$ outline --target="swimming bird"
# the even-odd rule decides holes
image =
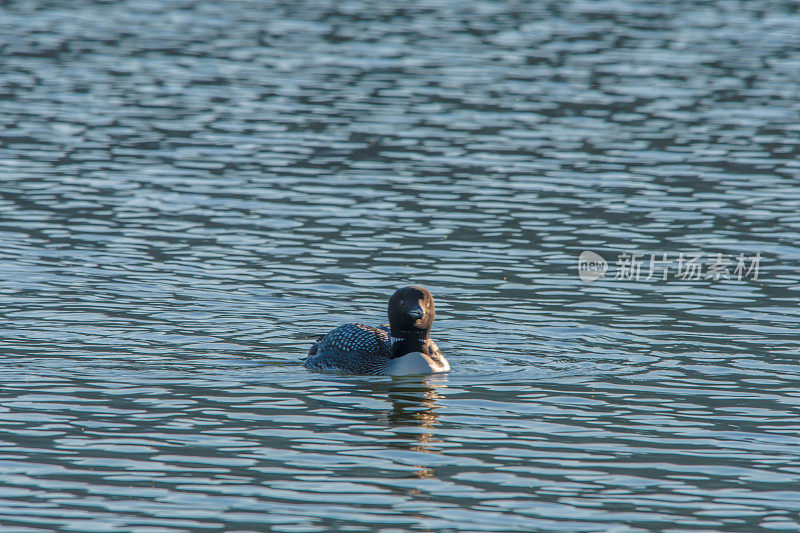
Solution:
[[[345,324],[334,329],[323,336],[311,347],[304,363],[304,367],[312,369],[376,375],[399,375],[426,374],[450,371],[449,364],[429,336],[435,313],[433,297],[427,289],[416,285],[399,289],[389,298],[388,313],[389,323],[376,327],[355,323]]]

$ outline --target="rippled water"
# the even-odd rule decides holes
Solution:
[[[403,531],[739,531],[800,529],[800,368],[798,357],[800,185],[800,13],[795,2],[373,2],[129,2],[0,1],[0,287],[3,384],[0,394],[0,520],[8,531]],[[438,302],[434,337],[451,361],[451,374],[428,378],[368,378],[311,373],[300,366],[311,337],[345,321],[381,322],[390,292],[409,282],[429,287]],[[649,254],[694,255],[731,257],[729,279],[647,276]],[[578,278],[578,255],[589,249],[610,263],[605,277],[587,284]],[[624,276],[623,254],[643,254],[642,277]],[[733,273],[739,255],[760,259],[758,276]]]

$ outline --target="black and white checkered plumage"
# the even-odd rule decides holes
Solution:
[[[312,346],[305,362],[305,367],[321,370],[343,371],[360,374],[386,374],[391,358],[391,343],[388,324],[377,327],[373,327],[356,323],[349,323],[338,327],[320,338],[317,343]]]

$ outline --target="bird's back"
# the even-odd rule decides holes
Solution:
[[[321,370],[343,371],[360,374],[386,374],[391,360],[391,342],[388,325],[373,327],[356,323],[350,323],[338,327],[328,333],[312,346],[304,365],[305,367]]]

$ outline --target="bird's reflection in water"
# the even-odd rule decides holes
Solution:
[[[385,419],[390,427],[399,429],[395,434],[396,438],[387,442],[388,446],[419,452],[437,453],[430,449],[429,444],[438,441],[433,430],[438,421],[438,401],[444,397],[437,391],[446,387],[447,380],[445,376],[409,376],[394,378],[389,382],[372,383],[372,388],[377,392],[386,394],[392,405],[391,410],[386,411]],[[420,478],[435,478],[434,469],[421,465],[414,465],[416,469],[413,476]],[[416,431],[404,431],[403,428],[416,428]]]
[[[392,410],[387,413],[387,419],[393,427],[414,426],[432,430],[438,419],[437,411],[438,407],[437,401],[443,397],[437,392],[437,387],[431,384],[428,377],[419,377],[415,380],[406,379],[400,380],[393,380],[388,391],[388,397],[392,404]],[[419,445],[411,449],[424,450],[424,443],[433,437],[432,433],[423,431],[419,433]],[[439,387],[444,386],[440,382]]]

